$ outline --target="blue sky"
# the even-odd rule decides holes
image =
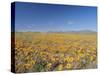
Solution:
[[[80,6],[66,5],[61,5],[47,4],[31,3],[16,2],[15,11],[16,11],[15,16],[15,31],[38,31],[42,32],[53,31],[73,31],[86,30],[90,30],[97,31],[97,8],[95,7]]]

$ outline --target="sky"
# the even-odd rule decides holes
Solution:
[[[15,5],[15,31],[21,31],[19,32],[24,31],[42,32],[55,31],[73,31],[88,30],[97,31],[97,9],[96,7],[84,6],[67,5],[49,4],[32,3],[18,2],[16,2]]]

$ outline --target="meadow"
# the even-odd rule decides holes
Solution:
[[[97,39],[96,34],[83,34],[67,33],[63,33],[57,32],[59,33],[52,32],[48,33],[42,32],[16,32],[15,35],[15,70],[17,73],[28,72],[39,72],[54,71],[71,70],[81,69],[85,69],[96,68],[97,66]]]

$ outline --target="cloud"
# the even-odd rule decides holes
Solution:
[[[28,27],[26,28],[30,29],[34,27],[35,26],[37,25],[31,24],[26,26]]]
[[[67,24],[70,25],[74,24],[74,22],[72,21],[67,21]]]
[[[33,27],[33,26],[28,25],[27,28],[29,28],[29,29]]]

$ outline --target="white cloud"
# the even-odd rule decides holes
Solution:
[[[35,26],[37,25],[31,24],[26,26],[28,27],[26,28],[30,29],[34,27]]]
[[[74,24],[74,22],[72,21],[68,21],[67,24],[70,25]]]

